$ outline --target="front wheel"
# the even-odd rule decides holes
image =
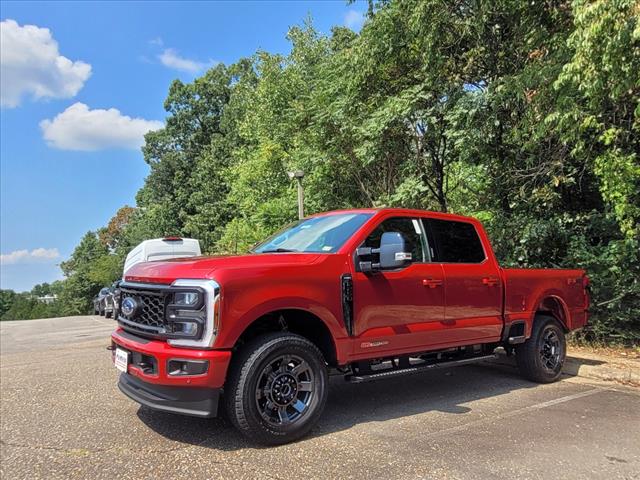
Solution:
[[[243,347],[231,367],[225,390],[225,401],[228,415],[233,424],[247,437],[262,444],[275,445],[293,441],[305,435],[312,428],[319,418],[325,406],[328,389],[328,378],[327,369],[323,355],[313,343],[303,337],[289,333],[276,333],[260,337]]]
[[[524,343],[516,346],[516,360],[521,373],[530,380],[540,383],[548,383],[556,381],[560,377],[566,354],[566,340],[562,327],[554,318],[545,316],[538,316],[535,321],[531,337]]]

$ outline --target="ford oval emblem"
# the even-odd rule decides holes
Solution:
[[[126,297],[122,302],[121,307],[121,313],[128,317],[132,316],[133,314],[136,310],[138,305],[135,299],[130,297]]]

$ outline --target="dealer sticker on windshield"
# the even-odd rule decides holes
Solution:
[[[127,373],[128,361],[128,352],[122,349],[116,348],[115,355],[115,367],[122,372]]]

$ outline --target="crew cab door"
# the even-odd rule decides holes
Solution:
[[[443,269],[445,285],[445,324],[449,332],[449,340],[454,343],[465,344],[498,340],[501,336],[503,325],[502,311],[503,293],[503,283],[498,265],[492,253],[485,250],[477,227],[469,222],[429,218],[426,223],[430,244],[435,247],[432,256],[434,261],[440,264]]]
[[[417,352],[439,341],[441,324],[444,320],[444,278],[442,265],[430,263],[429,249],[422,222],[419,218],[403,217],[392,217],[383,220],[367,237],[361,247],[379,248],[383,232],[397,232],[402,234],[406,243],[406,250],[412,254],[412,260],[406,266],[393,270],[364,273],[356,270],[353,276],[354,356],[361,358],[374,357],[387,351],[395,354]]]

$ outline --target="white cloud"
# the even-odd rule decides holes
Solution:
[[[149,44],[154,46],[158,46],[162,47],[164,44],[163,39],[159,36],[152,39],[148,42]]]
[[[0,264],[7,265],[21,263],[28,263],[45,262],[59,258],[60,254],[56,248],[47,249],[43,248],[38,248],[30,251],[26,249],[18,250],[5,254],[0,254]]]
[[[362,26],[364,22],[364,17],[363,13],[355,10],[349,10],[345,15],[344,22],[345,26],[351,29],[355,30],[359,30]]]
[[[196,74],[215,64],[215,61],[201,62],[186,58],[180,56],[178,52],[175,49],[167,48],[157,57],[164,66],[177,70],[184,71],[189,73]]]
[[[30,25],[19,26],[14,20],[8,19],[0,22],[0,73],[2,80],[0,84],[0,106],[12,108],[18,106],[23,96],[30,94],[34,99],[47,98],[70,98],[77,94],[91,74],[91,65],[81,61],[72,61],[59,54],[58,44],[53,38],[49,29]]]
[[[40,122],[40,126],[43,132],[43,136],[49,146],[64,150],[92,151],[104,149],[117,148],[136,149],[142,146],[145,133],[162,128],[164,123],[158,121],[133,118],[122,114],[116,108],[90,110],[87,105],[77,102],[51,120],[47,119]]]

